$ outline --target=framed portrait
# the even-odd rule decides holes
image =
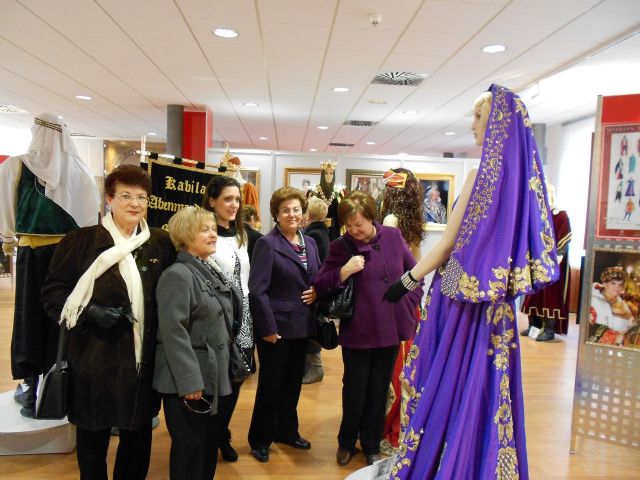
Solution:
[[[104,154],[104,171],[106,176],[118,166],[123,164],[140,165],[140,156],[134,152],[141,149],[141,141],[112,141],[106,140],[103,142]],[[161,153],[166,153],[166,143],[160,143],[146,142],[146,150]]]
[[[448,174],[431,174],[415,173],[416,177],[422,185],[423,189],[424,222],[426,230],[444,230],[450,216],[454,200],[455,190],[455,176]]]
[[[604,249],[593,249],[593,268],[591,275],[589,302],[587,343],[629,349],[640,350],[640,251]]]
[[[611,239],[640,240],[640,167],[638,163],[640,159],[640,124],[631,125],[609,125],[602,128],[602,156],[597,206],[596,230],[595,235],[597,239]]]
[[[320,184],[322,170],[319,168],[306,168],[292,167],[290,168],[285,168],[284,173],[284,186],[288,186],[296,188],[302,191],[305,195],[312,185]]]
[[[260,169],[257,167],[240,167],[240,173],[243,179],[248,182],[252,183],[256,188],[257,193],[259,199],[260,191]]]
[[[346,174],[347,188],[349,192],[357,190],[363,191],[369,193],[376,199],[384,192],[383,171],[369,170],[347,169]]]

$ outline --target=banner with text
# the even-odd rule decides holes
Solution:
[[[162,228],[166,229],[169,218],[177,211],[188,206],[201,206],[206,187],[213,175],[218,175],[218,172],[202,170],[169,163],[157,160],[150,160],[148,169],[152,182],[152,193],[149,201],[147,219],[149,226]]]

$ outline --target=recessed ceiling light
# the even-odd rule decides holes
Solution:
[[[314,152],[318,151],[317,150],[316,148],[310,148],[309,151]]]
[[[399,152],[398,155],[401,156],[405,156],[409,154],[405,152],[404,152]]]
[[[83,95],[76,95],[75,98],[80,100],[84,100],[88,101],[93,99],[92,98],[91,96]]]
[[[262,136],[261,137],[260,135],[259,140],[268,140],[268,137]]]
[[[322,125],[317,127],[317,128],[321,130],[326,130],[330,127]]]
[[[505,51],[506,50],[506,46],[501,44],[490,44],[492,45],[487,45],[482,48],[483,53],[488,53],[492,54],[493,53],[500,53]]]
[[[383,100],[379,100],[371,99],[367,101],[369,102],[367,103],[377,105],[383,105],[387,104],[387,101]]]
[[[412,115],[417,115],[419,112],[415,110],[406,110],[408,111],[403,111],[403,114],[405,115],[414,116]]]
[[[239,35],[238,31],[231,28],[225,27],[221,27],[219,28],[215,28],[213,31],[214,35],[224,38],[235,38]]]
[[[452,131],[448,131],[443,134],[446,136],[452,136],[456,134],[456,132]]]
[[[347,87],[334,87],[333,90],[334,92],[343,93],[348,92],[351,90]]]
[[[243,105],[247,107],[255,107],[259,106],[259,104],[255,102],[243,102]]]
[[[377,143],[374,141],[366,141],[368,142],[364,142],[368,145],[374,145]]]

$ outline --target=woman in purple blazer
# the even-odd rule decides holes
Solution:
[[[302,192],[289,186],[274,191],[270,203],[270,212],[276,223],[276,228],[255,242],[249,279],[249,300],[256,338],[256,343],[260,366],[255,402],[248,438],[252,455],[262,463],[269,461],[269,446],[274,441],[300,449],[311,449],[311,443],[300,436],[298,429],[297,405],[300,393],[305,359],[309,337],[315,334],[316,324],[315,307],[316,293],[312,283],[318,271],[320,262],[316,245],[313,239],[302,234],[299,228],[307,208],[307,201]]]
[[[380,293],[386,290],[392,281],[404,272],[408,266],[415,266],[415,261],[398,228],[383,226],[374,221],[376,214],[375,198],[364,192],[354,191],[341,201],[338,210],[339,222],[346,226],[347,233],[330,244],[329,252],[314,283],[319,296],[326,296],[339,289],[350,276],[354,276],[355,317],[340,325],[339,342],[341,346],[344,368],[342,398],[342,420],[338,437],[339,445],[336,458],[339,465],[347,465],[355,452],[358,438],[369,465],[379,459],[379,446],[384,424],[386,398],[393,366],[400,342],[413,338],[417,322],[416,308],[422,296],[422,289],[418,288],[409,293],[397,304],[383,301]]]

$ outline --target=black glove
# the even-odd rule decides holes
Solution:
[[[91,301],[85,308],[83,312],[85,317],[85,321],[93,323],[103,329],[108,329],[113,327],[122,321],[126,321],[132,324],[135,320],[130,305],[126,306],[120,306],[114,307],[101,305]]]
[[[383,299],[392,303],[398,303],[406,293],[413,290],[419,286],[419,282],[415,280],[408,270],[400,279],[389,287],[383,295]]]

